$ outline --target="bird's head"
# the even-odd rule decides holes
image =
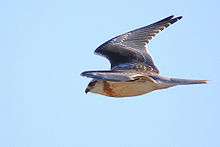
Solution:
[[[102,84],[101,83],[103,82],[100,81],[92,80],[88,85],[86,89],[85,90],[86,95],[88,92],[98,93],[102,93],[103,89],[102,91],[103,87],[102,89]]]

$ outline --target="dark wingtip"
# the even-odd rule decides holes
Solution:
[[[157,22],[156,21],[157,25],[159,23],[164,23],[168,22],[172,24],[181,19],[182,17],[183,16],[174,17],[174,15],[171,15],[167,17]],[[155,24],[155,23],[154,23],[154,24]]]
[[[163,19],[165,20],[169,20],[173,18],[174,16],[175,15],[171,15]]]
[[[174,16],[175,15],[171,15],[163,19],[167,19],[168,20],[173,18]]]
[[[173,18],[168,21],[172,24],[176,22],[181,19],[182,19],[182,16],[178,16],[178,17]]]
[[[79,76],[84,76],[84,72],[83,72],[79,74],[81,75]]]
[[[95,71],[85,71],[80,74],[80,75],[84,77],[92,78],[96,78],[97,76],[97,72]]]
[[[183,16],[180,16],[176,17],[177,20],[179,20],[183,18]]]
[[[87,76],[88,75],[88,71],[85,71],[81,73],[80,76]]]
[[[171,20],[174,16],[175,15],[170,15],[172,16],[169,16],[155,23],[162,23],[162,22]]]

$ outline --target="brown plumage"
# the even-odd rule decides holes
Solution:
[[[106,57],[110,61],[111,65],[111,70],[105,71],[87,71],[80,74],[93,79],[86,88],[85,92],[91,92],[96,93],[107,96],[116,97],[125,97],[141,95],[156,90],[163,89],[179,85],[199,84],[203,84],[208,82],[205,80],[196,80],[180,79],[163,77],[159,75],[159,70],[155,65],[152,58],[149,53],[149,49],[147,45],[152,38],[161,31],[182,18],[182,16],[178,17],[170,16],[150,25],[131,31],[113,38],[99,46],[95,51],[96,54]]]

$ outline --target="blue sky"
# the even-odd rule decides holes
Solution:
[[[1,69],[0,76],[0,147],[46,147],[50,146],[57,147],[131,147],[135,146],[144,147],[208,147],[219,147],[220,125],[220,90],[220,71],[219,67],[220,61],[219,37],[220,31],[220,12],[219,8],[220,2],[216,0],[203,1],[195,0],[186,0],[176,1],[172,0],[160,1],[156,0],[152,1],[141,0],[129,1],[119,1],[115,0],[107,1],[95,0],[91,1],[53,0],[46,1],[42,0],[35,1],[27,0],[9,0],[0,2],[0,65]],[[208,85],[198,85],[177,87],[132,98],[120,100],[92,94],[85,95],[84,90],[90,80],[79,76],[83,70],[109,69],[110,65],[106,59],[93,54],[94,49],[105,41],[115,36],[133,29],[150,24],[172,14],[177,15],[182,15],[183,19],[159,34],[149,45],[151,53],[162,75],[173,77],[199,79],[207,79],[211,81]]]

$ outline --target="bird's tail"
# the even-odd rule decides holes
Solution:
[[[177,85],[183,85],[198,84],[207,84],[208,82],[208,80],[198,80],[184,79],[170,78],[170,82]]]
[[[198,84],[207,84],[208,81],[206,80],[195,80],[187,79],[171,78],[159,76],[152,76],[152,77],[156,82],[166,84],[171,86],[182,85]]]

